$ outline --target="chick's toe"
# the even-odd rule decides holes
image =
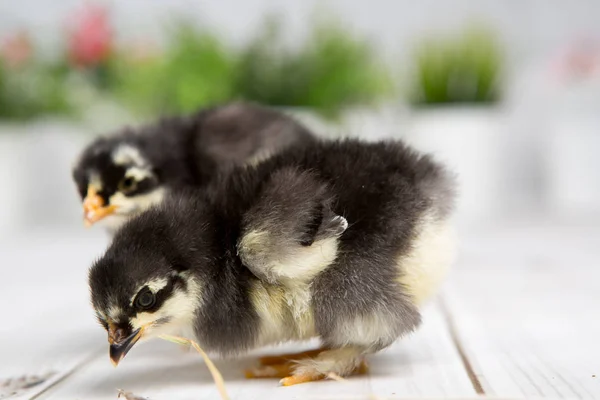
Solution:
[[[283,386],[289,386],[301,383],[311,382],[328,378],[366,374],[368,369],[361,351],[357,348],[345,348],[322,351],[317,357],[302,359],[295,361],[294,370],[293,374],[281,380],[280,383]]]
[[[280,386],[290,386],[298,384],[317,381],[321,380],[325,378],[323,375],[299,374],[295,374],[284,378],[280,380]]]

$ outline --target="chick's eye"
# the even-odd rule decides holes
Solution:
[[[137,183],[134,178],[130,177],[125,177],[119,184],[119,190],[126,192],[131,191],[135,189]]]
[[[152,307],[155,303],[155,296],[151,291],[147,290],[145,290],[138,295],[135,302],[136,307],[140,309],[147,309]]]

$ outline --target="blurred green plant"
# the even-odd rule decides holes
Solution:
[[[189,23],[180,24],[173,32],[165,53],[143,61],[127,59],[122,63],[119,93],[129,107],[143,113],[167,113],[188,112],[210,104],[242,99],[273,106],[309,108],[327,117],[336,117],[343,108],[354,105],[369,105],[391,93],[391,87],[389,76],[370,46],[364,41],[358,40],[340,27],[322,22],[316,26],[306,44],[298,49],[292,50],[284,45],[281,24],[270,18],[261,32],[246,45],[236,51],[230,49],[214,34],[196,29]]]
[[[233,97],[233,89],[235,62],[234,55],[225,46],[217,36],[207,31],[199,31],[188,23],[181,23],[171,33],[165,54],[158,54],[144,59],[123,57],[119,66],[119,82],[117,90],[119,95],[129,107],[140,113],[167,113],[190,112],[200,107],[227,100]]]
[[[491,103],[497,101],[499,96],[499,79],[503,63],[503,55],[501,47],[493,33],[484,27],[472,26],[456,37],[443,38],[439,36],[426,39],[415,48],[414,55],[415,69],[409,98],[411,103],[418,105],[424,105],[458,103]]]
[[[31,64],[17,68],[10,67],[4,60],[0,59],[0,119],[19,120],[27,120],[44,114],[69,114],[73,112],[73,108],[62,85],[65,78],[66,69],[59,65]]]
[[[140,116],[191,112],[203,106],[241,99],[278,107],[303,108],[313,110],[326,117],[335,118],[347,107],[371,105],[391,94],[394,86],[384,65],[372,46],[365,40],[358,38],[340,25],[322,18],[318,19],[304,44],[295,47],[285,44],[281,20],[268,19],[254,39],[237,49],[231,48],[213,30],[196,28],[196,24],[183,20],[175,21],[164,49],[145,53],[131,44],[116,47],[109,16],[104,8],[91,5],[78,12],[65,37],[65,49],[56,65],[48,65],[32,57],[30,42],[20,36],[11,42],[7,52],[12,63],[19,63],[19,68],[0,66],[0,117],[32,118],[41,114],[72,112],[71,104],[78,104],[80,114],[98,102],[116,100],[118,105]]]
[[[271,19],[265,26],[264,30],[254,39],[242,53],[238,63],[235,88],[235,92],[240,98],[275,106],[311,108],[326,117],[336,118],[343,108],[355,105],[371,105],[392,93],[391,80],[380,59],[366,41],[358,39],[340,26],[325,20],[318,20],[305,44],[298,49],[292,50],[284,45],[280,20]]]

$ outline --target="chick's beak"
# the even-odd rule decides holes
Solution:
[[[109,353],[111,361],[115,367],[116,367],[129,351],[142,336],[144,331],[144,327],[138,329],[130,333],[121,328],[117,327],[115,324],[109,324],[109,335],[108,340],[110,344]]]
[[[89,186],[88,191],[86,197],[83,202],[84,214],[84,223],[86,226],[90,226],[94,223],[114,213],[117,208],[113,205],[105,205],[104,200],[97,192],[93,186]]]

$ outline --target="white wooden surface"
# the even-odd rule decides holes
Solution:
[[[487,239],[470,238],[459,262],[460,267],[455,271],[446,287],[444,298],[458,334],[486,394],[526,398],[600,399],[600,230],[564,228],[558,231],[544,227],[525,227],[487,235]]]
[[[495,398],[551,398],[584,399],[600,398],[600,361],[600,229],[586,229],[516,226],[474,233],[464,237],[459,261],[440,298],[424,311],[425,323],[417,333],[400,341],[386,351],[370,358],[370,374],[343,382],[319,382],[284,388],[272,380],[247,381],[243,377],[243,369],[256,361],[256,353],[239,360],[216,360],[232,399],[406,399],[475,398],[480,395]],[[41,233],[2,242],[0,251],[0,399],[116,399],[118,387],[150,399],[219,399],[208,371],[197,354],[181,352],[174,344],[163,342],[150,343],[136,347],[116,370],[108,361],[106,337],[91,313],[86,282],[87,269],[94,258],[101,253],[106,241],[101,233],[83,231],[74,235]],[[43,383],[23,390],[16,390],[20,377],[43,376],[48,373],[54,374]],[[297,350],[291,347],[266,351]]]

